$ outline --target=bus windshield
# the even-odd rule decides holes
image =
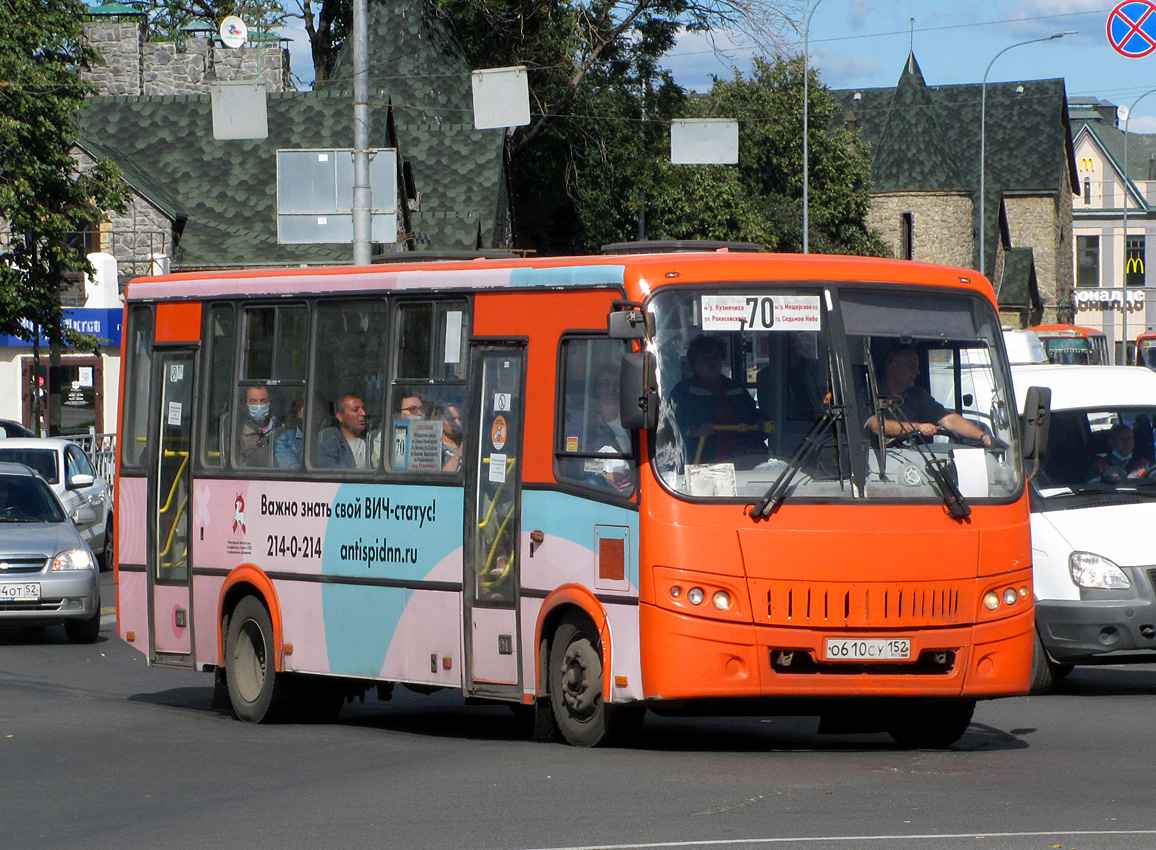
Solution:
[[[1006,499],[1019,490],[1009,377],[990,352],[998,351],[999,321],[988,304],[970,295],[874,291],[849,285],[811,284],[790,289],[742,287],[661,292],[653,298],[660,417],[655,446],[655,469],[669,488],[681,495],[706,498],[758,498],[789,479],[784,496],[793,499]]]
[[[1043,339],[1050,360],[1054,363],[1064,365],[1093,365],[1099,362],[1095,356],[1090,342],[1086,338],[1058,337]]]

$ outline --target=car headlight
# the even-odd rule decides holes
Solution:
[[[82,570],[91,570],[96,567],[92,555],[87,549],[73,548],[59,553],[54,557],[51,567],[51,571]]]
[[[1089,589],[1125,589],[1131,587],[1131,582],[1125,573],[1112,561],[1095,554],[1086,552],[1073,552],[1069,557],[1069,567],[1073,581],[1079,587]]]

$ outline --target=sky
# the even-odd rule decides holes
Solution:
[[[1126,58],[1115,51],[1108,39],[1105,26],[1118,0],[859,0],[808,0],[806,8],[814,8],[809,30],[810,58],[825,85],[835,89],[894,87],[912,48],[928,86],[981,82],[989,65],[988,83],[1063,77],[1068,96],[1094,96],[1129,108],[1142,95],[1156,87],[1156,51],[1143,58]],[[702,90],[710,86],[711,75],[730,77],[732,66],[748,72],[750,53],[737,49],[730,59],[716,56],[702,37],[685,36],[667,61],[681,86]],[[1156,133],[1156,96],[1155,92],[1139,101],[1128,120],[1130,132]],[[1069,31],[1076,33],[1059,39],[1016,47],[996,59],[1002,49],[1023,41]],[[797,35],[797,50],[802,53],[802,37]]]
[[[1142,58],[1126,58],[1114,50],[1105,32],[1108,18],[1121,0],[829,0],[794,0],[793,6],[813,10],[809,30],[810,58],[825,85],[835,89],[889,87],[896,85],[911,48],[929,86],[981,82],[990,63],[988,83],[1063,77],[1069,96],[1093,96],[1126,107],[1136,103],[1128,122],[1130,132],[1156,133],[1156,92],[1139,99],[1156,86],[1156,51]],[[757,53],[737,39],[715,38],[721,54],[700,35],[685,33],[664,63],[683,87],[701,91],[710,87],[712,75],[729,79],[733,68],[749,73],[751,57]],[[311,63],[304,31],[283,33],[291,39],[292,67],[299,76],[311,78]],[[1062,32],[1072,32],[1059,39],[1016,47],[995,59],[1005,47]],[[802,25],[782,47],[802,53]],[[1156,37],[1156,12],[1150,32]],[[1155,0],[1129,0],[1134,5]]]

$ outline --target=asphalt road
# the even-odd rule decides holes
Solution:
[[[459,694],[420,695],[398,688],[392,701],[355,703],[332,725],[252,726],[212,708],[210,675],[147,667],[142,655],[114,637],[111,615],[97,645],[73,647],[60,629],[0,632],[0,846],[7,848],[247,848],[464,848],[528,850],[567,848],[896,848],[900,850],[1156,848],[1155,760],[1156,665],[1077,669],[1054,695],[981,703],[968,733],[949,751],[903,751],[883,735],[820,736],[812,718],[667,719],[649,716],[633,748],[589,750],[529,742],[512,715],[502,707],[465,706]]]

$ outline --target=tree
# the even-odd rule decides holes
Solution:
[[[791,14],[803,5],[791,0],[518,0],[437,0],[437,6],[453,24],[473,68],[525,65],[530,71],[531,124],[514,132],[509,144],[512,197],[520,244],[548,253],[597,249],[600,244],[634,237],[643,194],[654,180],[657,160],[665,155],[665,123],[679,112],[685,93],[660,64],[684,31],[712,32],[722,29],[744,33],[752,42],[770,46],[780,45]]]
[[[802,138],[803,58],[754,61],[750,78],[736,71],[733,80],[717,80],[708,94],[689,103],[688,117],[722,117],[738,119],[740,159],[738,166],[667,166],[656,189],[651,216],[655,234],[667,238],[730,238],[763,243],[778,251],[797,252],[802,250]],[[870,205],[871,159],[869,147],[857,134],[842,127],[830,129],[835,108],[829,92],[811,68],[808,88],[809,206],[812,251],[882,256],[888,253],[879,235],[867,227],[865,219]]]
[[[80,37],[83,6],[79,0],[0,0],[0,220],[7,223],[8,233],[0,236],[0,331],[29,341],[39,328],[53,345],[86,339],[63,328],[60,292],[66,273],[92,271],[82,247],[70,244],[69,238],[92,223],[104,220],[107,209],[122,209],[128,193],[111,162],[100,162],[88,174],[80,174],[69,149],[77,137],[76,115],[89,88],[81,84],[79,71],[96,57]]]

